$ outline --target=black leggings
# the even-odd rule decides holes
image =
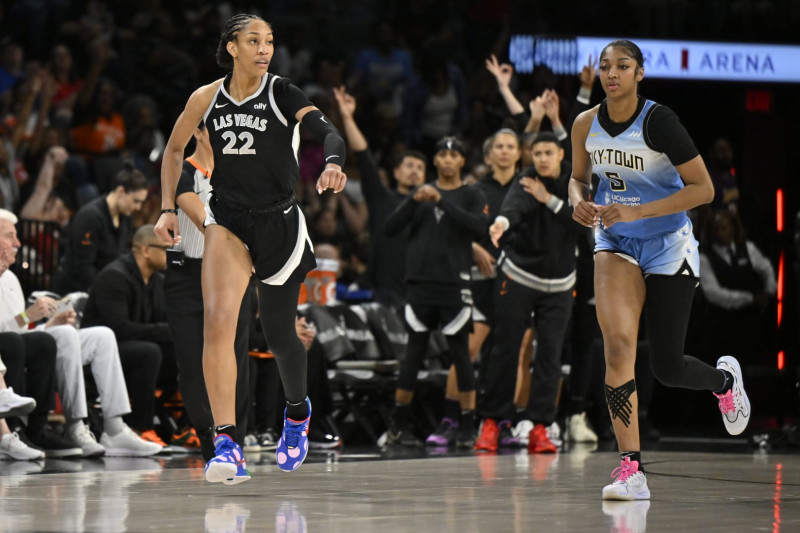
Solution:
[[[644,307],[653,374],[664,386],[679,387],[694,390],[720,390],[724,383],[724,376],[719,370],[691,356],[684,355],[684,346],[694,292],[697,281],[695,277],[679,275],[674,276],[650,275],[645,278],[647,292]]]
[[[297,334],[295,324],[298,298],[301,284],[288,282],[283,285],[277,286],[260,283],[258,290],[259,298],[260,320],[269,349],[274,355],[288,402],[297,403],[304,401],[307,395],[307,353]]]
[[[409,335],[406,354],[400,369],[397,385],[398,389],[413,391],[416,384],[418,371],[422,368],[423,360],[427,351],[431,331],[420,332],[410,331]],[[475,380],[473,368],[469,358],[468,340],[469,332],[468,328],[463,328],[457,334],[446,336],[447,343],[452,363],[455,365],[459,393],[471,392],[475,390]]]

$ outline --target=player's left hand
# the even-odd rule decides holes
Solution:
[[[320,176],[316,185],[316,189],[319,194],[328,189],[333,189],[335,193],[341,192],[344,189],[347,178],[339,165],[333,164],[328,164]]]
[[[639,206],[630,206],[616,203],[604,206],[598,205],[597,207],[601,220],[602,225],[607,228],[618,222],[631,222],[641,218],[639,214]]]

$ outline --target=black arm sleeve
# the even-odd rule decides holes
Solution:
[[[324,147],[325,163],[334,163],[343,168],[345,162],[346,146],[344,140],[339,132],[324,115],[320,110],[314,109],[306,114],[303,118],[302,125],[308,128],[316,138],[324,142]]]
[[[488,202],[484,193],[480,189],[472,188],[471,192],[469,205],[465,208],[443,196],[437,205],[447,214],[451,216],[456,222],[465,227],[478,238],[482,237],[487,231],[488,219]]]
[[[415,189],[400,203],[391,215],[387,218],[384,231],[387,237],[391,237],[401,232],[406,225],[410,222],[417,208],[418,204],[413,198]]]
[[[660,104],[656,104],[645,119],[644,124],[644,140],[651,149],[666,154],[672,164],[676,166],[686,163],[697,156],[699,152],[684,126],[681,123],[677,115],[669,108]]]

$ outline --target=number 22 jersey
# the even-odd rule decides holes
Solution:
[[[263,75],[261,85],[254,94],[238,102],[229,93],[231,74],[229,73],[220,86],[205,114],[204,119],[213,150],[215,166],[211,183],[215,192],[228,201],[257,209],[279,202],[289,197],[294,193],[299,177],[298,151],[300,139],[298,122],[294,116],[300,109],[312,105],[304,94],[286,79],[272,74]]]

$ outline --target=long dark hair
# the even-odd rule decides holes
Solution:
[[[227,49],[227,43],[235,39],[240,31],[252,20],[261,20],[271,27],[271,25],[258,15],[252,14],[237,14],[230,18],[225,25],[218,46],[216,54],[216,58],[218,65],[226,69],[232,69],[234,64],[233,59]]]

